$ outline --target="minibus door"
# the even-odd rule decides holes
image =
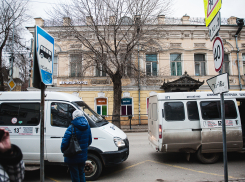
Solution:
[[[75,109],[70,103],[66,102],[52,101],[48,101],[47,104],[46,133],[46,148],[47,160],[50,162],[63,162],[64,160],[63,155],[60,148],[61,146],[62,139],[68,126],[70,125],[72,118],[72,114]]]
[[[149,111],[148,116],[149,118],[148,119],[149,135],[149,140],[154,146],[155,147],[159,146],[158,145],[159,129],[158,114],[157,109],[158,111],[157,107],[157,103],[150,103]]]

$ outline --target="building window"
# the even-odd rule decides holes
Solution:
[[[127,55],[127,58],[125,58],[125,54],[121,54],[120,56],[122,65],[123,65],[123,75],[126,76],[130,77],[132,74],[131,58],[131,55]]]
[[[245,53],[243,54],[242,55],[243,67],[243,73],[245,76]]]
[[[146,54],[146,75],[149,76],[157,76],[157,54]]]
[[[171,76],[181,76],[182,74],[181,58],[181,54],[170,54],[171,70]]]
[[[58,57],[56,56],[54,56],[53,67],[53,76],[57,76],[56,77],[58,76],[57,69],[58,61]]]
[[[79,54],[73,54],[70,56],[71,60],[70,64],[71,68],[71,77],[81,77],[82,75],[82,56]]]
[[[96,101],[96,110],[99,115],[101,115],[106,116],[107,114],[107,98],[97,98]]]
[[[229,73],[229,54],[224,54],[224,58],[222,68],[222,72],[225,73]]]
[[[205,55],[203,54],[196,54],[194,55],[195,65],[195,75],[198,76],[204,76],[206,75],[205,66]]]
[[[96,77],[102,77],[106,76],[105,68],[102,64],[98,64],[96,67]]]
[[[122,98],[121,101],[121,115],[132,115],[132,98]]]

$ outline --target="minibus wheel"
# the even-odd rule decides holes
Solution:
[[[205,164],[209,164],[216,163],[218,161],[220,154],[218,153],[201,153],[201,147],[200,147],[196,154],[198,160],[203,163]]]
[[[86,161],[84,170],[86,179],[88,181],[92,181],[97,179],[100,175],[102,171],[102,165],[101,161],[96,155],[92,154],[87,153],[89,154],[88,155],[87,161]]]

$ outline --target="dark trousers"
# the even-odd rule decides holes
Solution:
[[[67,165],[69,166],[69,168],[72,182],[86,182],[85,177],[84,169],[85,165],[85,161],[84,163],[74,164]]]

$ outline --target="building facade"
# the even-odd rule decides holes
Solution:
[[[148,78],[140,78],[139,82],[132,78],[126,77],[122,79],[122,86],[123,90],[121,104],[121,125],[128,125],[130,121],[129,115],[133,116],[131,121],[132,125],[143,124],[147,124],[148,97],[154,93],[184,91],[195,91],[200,92],[211,91],[207,84],[206,80],[219,74],[214,69],[213,46],[213,42],[210,41],[208,29],[203,20],[190,18],[187,14],[180,19],[173,19],[162,16],[158,16],[158,23],[151,26],[157,26],[161,27],[158,31],[150,32],[145,36],[151,37],[144,43],[145,46],[140,46],[134,50],[133,61],[138,61],[139,67],[144,70]],[[82,44],[75,39],[63,39],[55,26],[50,25],[40,18],[35,18],[36,24],[42,28],[55,38],[55,53],[53,63],[53,71],[54,85],[51,87],[47,87],[47,90],[65,92],[79,96],[92,108],[98,113],[106,117],[110,122],[113,108],[113,87],[112,82],[103,70],[95,67],[87,70],[86,74],[82,74],[82,62],[77,60],[83,56],[81,52],[83,48]],[[224,59],[222,72],[227,72],[229,75],[230,90],[235,91],[243,89],[245,82],[245,30],[241,31],[238,36],[236,45],[235,35],[237,31],[236,17],[230,17],[229,19],[223,20],[219,34],[223,41],[224,47]],[[34,35],[34,27],[27,27],[30,32]],[[65,26],[69,19],[64,18],[63,25]],[[125,69],[128,75],[130,73],[130,69]],[[91,38],[93,42],[93,34],[88,34]],[[28,90],[35,90],[31,86]]]

